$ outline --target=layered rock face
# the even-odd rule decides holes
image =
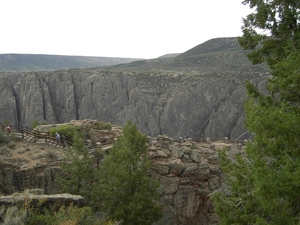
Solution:
[[[0,193],[7,195],[12,194],[16,192],[20,192],[26,189],[38,188],[42,188],[46,194],[54,194],[59,192],[59,187],[57,181],[57,176],[61,171],[60,162],[53,163],[51,164],[38,166],[31,168],[27,168],[23,169],[13,165],[11,163],[7,163],[0,161],[1,166],[0,171]]]
[[[160,181],[161,185],[159,190],[164,211],[164,217],[155,225],[181,225],[190,224],[209,225],[218,224],[218,219],[214,211],[213,203],[210,200],[209,194],[220,187],[222,183],[222,175],[218,159],[217,149],[221,149],[226,148],[229,154],[233,154],[244,151],[242,144],[225,142],[225,140],[210,143],[208,142],[195,142],[191,139],[182,139],[175,141],[170,138],[163,138],[159,136],[156,138],[149,138],[148,147],[148,154],[152,161],[152,174],[154,178]],[[21,192],[25,189],[40,188],[47,194],[54,194],[59,193],[59,189],[57,181],[57,176],[61,171],[60,165],[61,161],[57,161],[25,168],[18,168],[6,163],[0,161],[0,192],[7,195],[17,192]],[[100,163],[96,159],[94,163]]]
[[[238,144],[227,144],[223,142],[218,142],[213,144],[205,143],[196,143],[191,140],[187,140],[181,143],[169,144],[169,141],[157,140],[149,148],[149,154],[153,161],[152,166],[154,177],[161,182],[161,188],[162,200],[164,207],[164,218],[156,224],[173,225],[173,224],[182,225],[186,224],[203,225],[207,225],[218,224],[218,219],[214,211],[213,203],[210,200],[209,195],[221,185],[222,176],[218,158],[217,148],[225,148],[233,154],[242,151]]]
[[[49,124],[61,123],[76,119],[94,119],[122,126],[129,119],[137,124],[139,129],[144,133],[151,136],[166,135],[176,138],[181,137],[199,139],[204,139],[208,136],[212,139],[219,139],[226,136],[233,139],[246,131],[244,123],[243,101],[245,97],[244,81],[248,79],[258,83],[265,79],[265,75],[259,76],[256,72],[251,72],[235,75],[229,73],[193,75],[177,73],[136,73],[113,72],[93,70],[70,70],[66,71],[21,73],[0,73],[0,108],[1,114],[0,123],[7,121],[12,125],[30,126],[34,120],[45,121]]]

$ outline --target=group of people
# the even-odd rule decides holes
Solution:
[[[66,144],[66,139],[65,135],[62,135],[61,138],[59,133],[56,133],[55,139],[56,137],[56,143],[59,144],[60,144],[61,140],[60,139],[62,138],[63,145],[65,146]]]
[[[65,134],[64,136],[63,133],[61,137],[59,133],[56,133],[55,139],[56,137],[56,143],[59,144],[60,144],[61,140],[62,137],[62,141],[64,147],[66,144],[66,139]],[[5,132],[5,129],[7,133],[10,134],[11,132],[11,128],[8,124],[5,128],[5,125],[2,126],[2,131]]]
[[[60,144],[61,140],[62,137],[62,142],[65,147],[66,143],[66,139],[65,135],[60,136],[59,132],[58,134],[57,132],[55,137],[56,139],[56,143],[59,144]],[[4,124],[2,127],[2,130],[4,133],[5,129],[7,133],[10,134],[11,132],[11,128],[8,124],[5,128]]]

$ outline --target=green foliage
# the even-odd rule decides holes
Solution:
[[[98,210],[100,205],[100,195],[97,193],[99,192],[97,187],[99,183],[99,170],[93,166],[93,158],[90,157],[88,150],[85,146],[84,141],[80,136],[79,133],[76,133],[74,139],[75,141],[73,145],[73,149],[69,148],[64,161],[62,165],[63,175],[58,177],[58,181],[61,187],[63,192],[79,195],[83,196],[87,202],[94,210]]]
[[[101,224],[99,220],[98,219],[94,217],[93,213],[90,207],[84,207],[80,208],[75,206],[71,204],[71,205],[67,207],[63,206],[60,207],[58,211],[53,210],[49,210],[45,207],[44,207],[40,209],[34,208],[30,209],[30,219],[27,225],[43,224],[44,225],[60,225],[64,224],[69,225],[73,224],[88,225],[92,224],[95,225],[99,225]]]
[[[162,210],[160,205],[158,204],[159,198],[157,191],[160,183],[149,176],[151,162],[146,156],[147,150],[145,144],[147,137],[137,130],[135,125],[128,122],[123,130],[123,135],[112,148],[109,155],[105,157],[99,169],[93,165],[93,158],[90,157],[87,149],[84,145],[84,141],[79,134],[75,135],[73,149],[69,149],[62,167],[63,175],[58,179],[63,191],[74,194],[78,194],[84,197],[88,204],[95,211],[103,209],[107,211],[112,221],[122,221],[122,224],[151,224],[162,217]],[[99,149],[100,155],[104,153]]]
[[[34,119],[31,126],[32,129],[36,128],[38,125],[47,125],[47,123],[45,122],[40,122],[36,119]]]
[[[11,141],[11,137],[6,134],[1,130],[0,131],[0,144],[7,144]]]
[[[224,188],[214,193],[212,197],[222,224],[300,224],[300,218],[300,175],[300,153],[299,148],[300,134],[300,78],[299,74],[300,46],[299,38],[300,33],[299,18],[300,1],[264,1],[244,0],[243,4],[250,4],[256,11],[248,16],[244,21],[243,36],[240,40],[241,45],[246,49],[254,50],[249,54],[249,59],[254,63],[266,62],[270,68],[273,76],[269,79],[268,93],[263,93],[252,84],[248,82],[246,85],[248,93],[248,97],[245,103],[245,110],[247,115],[246,122],[247,127],[255,136],[254,141],[246,146],[246,154],[231,158],[223,152],[219,152],[222,169],[226,173]],[[270,32],[268,36],[258,33],[259,29]]]
[[[101,215],[95,214],[89,206],[82,207],[78,207],[73,204],[66,206],[62,206],[57,209],[55,205],[51,204],[47,204],[47,206],[44,204],[46,199],[42,199],[36,203],[29,198],[27,198],[22,206],[15,206],[5,207],[4,205],[0,207],[0,217],[3,221],[3,225],[43,225],[115,225],[120,224],[114,221],[107,220],[105,216]]]
[[[104,160],[100,167],[100,185],[101,195],[103,199],[103,208],[109,212],[111,219],[122,220],[122,224],[128,225],[143,224],[145,225],[150,224],[158,220],[162,217],[162,210],[160,205],[158,204],[159,198],[157,190],[160,183],[149,176],[151,162],[146,156],[147,150],[145,143],[146,143],[147,137],[137,130],[136,125],[128,121],[123,130],[123,134],[114,145],[109,154]]]
[[[99,130],[104,130],[102,129],[107,130],[111,130],[112,128],[112,124],[109,122],[104,122],[98,121],[96,124],[95,123],[93,128]]]
[[[46,152],[45,158],[48,160],[54,161],[58,159],[58,155],[56,153],[49,150]]]
[[[93,124],[88,122],[84,122],[86,123],[82,123],[80,127],[80,132],[81,136],[85,139],[90,139],[90,132],[93,128]]]
[[[213,193],[211,198],[215,204],[215,209],[218,214],[221,218],[220,224],[254,224],[255,219],[254,215],[256,208],[259,213],[260,210],[258,206],[257,200],[251,192],[253,188],[253,174],[249,171],[251,166],[248,158],[242,155],[236,155],[236,159],[230,158],[226,153],[225,149],[219,152],[219,156],[220,162],[222,169],[225,174],[224,183],[221,189]]]
[[[274,0],[276,1],[268,1],[244,0],[242,4],[249,4],[251,8],[256,9],[256,12],[248,15],[244,20],[244,26],[242,27],[243,35],[240,39],[240,43],[245,49],[254,50],[250,53],[249,58],[253,63],[258,63],[267,62],[269,66],[273,69],[272,66],[283,60],[285,60],[290,53],[294,50],[299,49],[299,27],[298,23],[300,2],[296,0],[286,1]]]
[[[0,211],[0,217],[3,218],[3,225],[24,225],[27,219],[27,211],[23,209],[20,209],[16,206],[5,208],[5,206],[1,206]]]
[[[49,131],[49,133],[53,136],[55,136],[55,133],[59,133],[61,135],[65,135],[66,138],[71,139],[75,136],[73,135],[78,135],[80,128],[77,127],[73,125],[59,125],[61,126],[51,128]]]

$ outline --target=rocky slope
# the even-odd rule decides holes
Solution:
[[[70,71],[44,72],[39,72],[23,74],[3,74],[0,78],[0,108],[1,114],[0,123],[4,123],[7,119],[13,125],[31,126],[32,120],[46,121],[51,124],[65,122],[74,119],[96,119],[102,121],[108,121],[114,124],[122,125],[129,119],[138,124],[138,128],[147,135],[153,136],[165,134],[173,138],[183,137],[220,139],[226,136],[232,139],[236,138],[245,131],[244,123],[243,102],[245,95],[244,81],[247,77],[239,76],[233,76],[229,74],[220,74],[191,76],[177,73],[159,73],[155,74],[131,73],[122,73],[98,71],[83,72],[79,70],[68,70]],[[258,82],[264,80],[257,74],[249,73],[248,78],[252,76],[253,81]]]
[[[202,139],[209,137],[213,139],[219,139],[226,136],[232,139],[236,138],[246,131],[244,124],[243,102],[245,98],[245,81],[249,80],[258,84],[263,83],[269,73],[264,67],[251,65],[247,59],[245,52],[239,47],[236,38],[224,38],[210,41],[176,57],[134,62],[129,64],[121,64],[117,66],[94,69],[76,69],[46,72],[11,73],[7,72],[0,73],[0,108],[1,114],[0,123],[7,121],[12,125],[30,126],[33,120],[45,121],[49,123],[60,123],[69,121],[73,119],[95,119],[123,126],[128,119],[137,123],[139,129],[144,133],[151,136],[162,135],[164,134],[174,138],[183,137],[187,138]]]
[[[209,196],[212,192],[220,187],[222,183],[222,175],[218,159],[217,149],[227,148],[228,154],[243,153],[243,144],[231,142],[226,139],[213,142],[195,142],[190,139],[180,139],[177,141],[171,138],[159,137],[149,137],[147,142],[148,150],[148,154],[152,161],[152,174],[154,178],[160,181],[161,185],[159,190],[164,211],[164,217],[155,225],[179,225],[192,224],[207,225],[218,224],[218,219],[214,211],[214,208]],[[60,165],[64,156],[64,150],[45,143],[36,144],[26,141],[18,141],[14,148],[10,148],[0,152],[0,193],[9,195],[15,192],[21,192],[26,189],[41,189],[47,194],[55,194],[59,193],[59,189],[57,181],[57,176],[61,171]],[[112,139],[117,138],[120,132],[119,128],[111,131]],[[102,131],[93,131],[94,137],[98,137],[103,136]],[[100,161],[95,157],[95,166]]]

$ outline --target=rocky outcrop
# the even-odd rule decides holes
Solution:
[[[218,159],[218,154],[216,149],[226,148],[231,153],[241,152],[241,144],[218,142],[212,144],[208,143],[196,143],[191,140],[187,140],[181,143],[170,144],[169,142],[162,139],[157,141],[152,141],[149,151],[149,155],[153,161],[152,169],[154,177],[161,182],[161,190],[162,200],[164,207],[164,218],[156,224],[173,225],[173,224],[182,225],[186,224],[203,225],[207,225],[218,224],[218,218],[214,212],[214,208],[209,196],[212,192],[220,187],[221,183],[221,171]]]
[[[16,193],[15,195],[7,196],[0,196],[0,206],[7,206],[5,207],[14,206],[22,206],[27,202],[28,205],[29,201],[28,203],[29,200],[32,208],[33,207],[37,205],[39,205],[39,203],[43,202],[43,206],[44,206],[50,209],[54,207],[58,209],[62,206],[68,206],[72,204],[76,206],[81,207],[85,206],[85,201],[83,197],[78,195],[72,195],[67,193],[61,194],[50,195],[46,195],[43,193],[43,189],[27,189],[22,193]]]
[[[218,158],[217,149],[221,149],[226,148],[229,154],[233,154],[244,151],[242,143],[230,143],[227,138],[221,141],[196,142],[191,139],[175,139],[159,136],[154,138],[148,137],[148,154],[152,161],[152,176],[156,179],[160,181],[161,185],[159,190],[164,211],[164,217],[155,225],[178,225],[191,224],[212,225],[218,223],[218,218],[214,212],[214,208],[209,196],[213,191],[219,188],[222,182],[222,176]],[[32,189],[39,188],[49,195],[59,193],[59,189],[57,181],[58,174],[61,172],[60,164],[60,160],[50,162],[23,168],[14,166],[8,162],[0,161],[0,192],[6,195],[10,195],[17,192],[22,192],[26,189]],[[118,135],[119,131],[114,134]]]
[[[53,194],[59,192],[59,188],[57,182],[57,177],[61,170],[60,166],[60,162],[50,163],[46,165],[42,165],[29,168],[20,168],[11,164],[6,162],[0,161],[0,193],[7,195],[15,192],[19,192],[25,189],[38,188],[42,188],[46,194]]]
[[[139,129],[144,133],[151,136],[166,135],[176,138],[181,137],[199,139],[204,139],[208,136],[212,139],[219,139],[226,136],[233,139],[246,131],[244,123],[243,101],[245,97],[244,81],[248,79],[258,83],[265,79],[265,75],[251,72],[234,75],[229,73],[188,75],[183,73],[143,73],[135,72],[129,73],[92,70],[69,70],[67,71],[20,73],[0,73],[0,94],[1,98],[0,105],[1,114],[0,123],[7,121],[12,125],[30,126],[34,120],[45,121],[49,124],[61,123],[76,119],[94,119],[122,126],[129,120],[137,123]]]

